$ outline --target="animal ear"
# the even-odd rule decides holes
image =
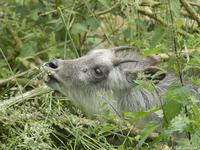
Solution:
[[[131,72],[132,71],[127,71],[125,72],[126,78],[126,79],[128,82],[133,83],[133,81],[137,79],[146,80],[150,80],[154,82],[156,84],[165,78],[166,74],[166,72],[160,68],[155,66],[150,66],[142,70],[133,71]],[[140,73],[141,73],[141,75],[137,75]]]
[[[149,56],[145,58],[144,57],[144,62],[145,62],[150,66],[151,66],[155,65],[161,61],[161,60],[158,56],[154,55],[150,55],[152,56]]]
[[[166,75],[166,71],[165,71],[162,69],[158,67],[154,66],[150,66],[146,68],[145,67],[144,71],[143,71],[145,75],[147,80],[152,80],[155,84],[164,79]]]
[[[117,58],[113,60],[113,65],[116,66],[117,66],[124,63],[134,62],[141,63],[139,62],[144,62],[144,63],[148,65],[146,66],[151,66],[155,65],[161,61],[160,58],[154,55],[150,55],[152,56],[149,56],[143,59],[143,60],[136,59],[132,59],[128,58],[130,59],[124,58]]]

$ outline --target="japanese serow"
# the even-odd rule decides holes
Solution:
[[[90,51],[88,54],[79,58],[70,60],[63,60],[57,59],[46,63],[42,66],[48,77],[45,81],[47,85],[63,94],[71,99],[72,103],[84,112],[87,116],[92,117],[98,115],[102,104],[107,103],[110,110],[118,115],[121,115],[126,112],[137,113],[143,111],[147,111],[156,107],[165,101],[164,94],[171,84],[179,80],[174,73],[167,73],[158,67],[154,66],[161,60],[154,56],[149,56],[144,58],[138,53],[130,48],[125,46],[118,47],[107,49],[98,49]],[[142,75],[146,76],[145,80],[153,80],[155,85],[156,91],[150,91],[144,88],[136,88],[138,83],[134,82]],[[108,91],[112,93],[112,98],[109,96]],[[153,115],[155,118],[156,114]],[[153,75],[157,74],[157,76]]]

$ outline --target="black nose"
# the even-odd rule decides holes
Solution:
[[[55,69],[58,68],[58,60],[53,60],[51,61],[46,63],[45,66]]]

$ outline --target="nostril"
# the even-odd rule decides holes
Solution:
[[[54,61],[51,61],[45,64],[47,66],[54,69],[58,68],[58,61],[56,60],[52,60]]]

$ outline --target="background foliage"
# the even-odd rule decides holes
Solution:
[[[149,112],[136,114],[126,114],[127,121],[118,120],[115,116],[109,116],[102,107],[102,114],[104,119],[96,120],[91,120],[84,118],[84,116],[78,109],[71,105],[67,98],[63,97],[59,94],[51,91],[45,88],[40,76],[39,66],[44,62],[54,58],[74,58],[84,55],[88,51],[95,48],[110,47],[121,45],[128,45],[134,48],[145,56],[156,54],[163,58],[162,67],[169,71],[175,71],[179,76],[186,75],[196,86],[200,86],[199,74],[200,58],[199,54],[200,46],[200,4],[198,0],[109,0],[0,0],[0,7],[0,90],[0,149],[116,149],[120,150],[137,148],[146,149],[152,149],[187,148],[191,147],[199,149],[200,145],[200,111],[196,99],[184,84],[184,80],[170,87],[166,94],[167,102],[162,109],[149,110]],[[165,124],[160,133],[155,136],[153,132],[158,128],[157,124],[151,123],[147,124],[143,130],[139,131],[131,124],[138,119],[155,111],[159,112],[164,111]],[[141,86],[147,86],[148,83],[139,82]]]

